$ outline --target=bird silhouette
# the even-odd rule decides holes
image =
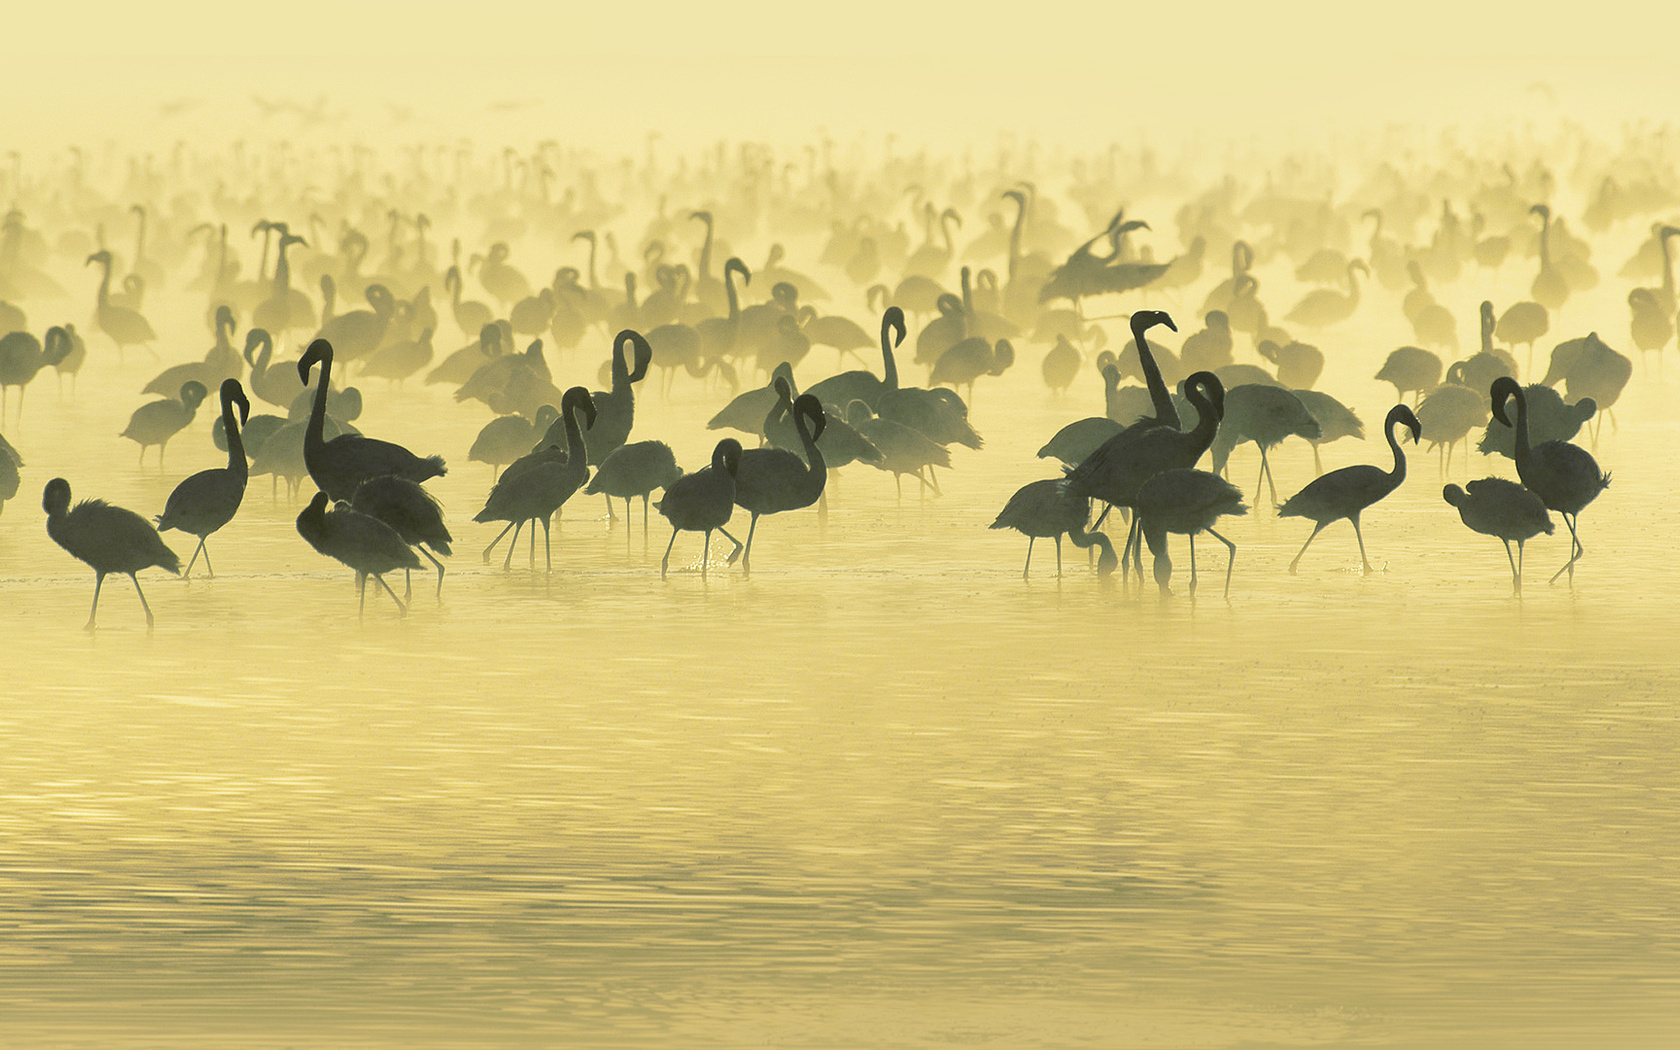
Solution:
[[[1603,342],[1594,331],[1587,336],[1565,341],[1554,348],[1547,371],[1540,385],[1551,386],[1562,381],[1569,399],[1590,399],[1597,410],[1591,439],[1595,446],[1604,415],[1609,414],[1615,427],[1613,406],[1617,403],[1632,375],[1632,361]]]
[[[919,494],[930,488],[939,496],[940,490],[931,468],[949,469],[952,463],[949,449],[914,428],[875,415],[863,400],[854,400],[847,405],[846,422],[879,453],[877,460],[865,460],[879,469],[894,474],[898,501],[902,502],[902,479],[906,474],[915,476],[919,482]]]
[[[1542,532],[1550,534],[1555,530],[1543,501],[1524,486],[1499,477],[1489,477],[1471,482],[1464,489],[1452,483],[1443,487],[1443,499],[1457,509],[1463,523],[1474,531],[1500,539],[1505,547],[1512,572],[1514,591],[1521,591],[1523,545],[1526,540]],[[1517,543],[1517,554],[1513,559],[1510,548],[1512,540]]]
[[[158,338],[150,323],[137,310],[111,303],[110,286],[112,259],[110,251],[101,250],[87,257],[86,265],[98,264],[102,271],[101,281],[97,292],[95,316],[96,324],[118,347],[120,364],[123,350],[129,346],[145,346],[150,352],[150,344]]]
[[[1316,289],[1310,292],[1292,308],[1286,316],[1287,321],[1313,327],[1328,327],[1349,319],[1357,309],[1360,301],[1360,288],[1355,272],[1370,273],[1364,260],[1354,259],[1348,262],[1346,272],[1348,291],[1345,295],[1332,289]]]
[[[346,501],[353,497],[358,486],[368,478],[391,474],[418,483],[446,474],[447,469],[441,456],[419,457],[397,444],[354,434],[342,434],[328,442],[324,435],[328,391],[335,350],[329,341],[318,339],[310,344],[297,366],[300,380],[307,386],[311,370],[319,363],[320,369],[313,406],[305,434],[304,454],[309,473],[317,486],[335,500]]]
[[[559,417],[559,412],[551,403],[539,407],[534,417],[529,419],[517,414],[504,415],[493,419],[480,430],[468,453],[469,460],[493,465],[493,481],[499,477],[501,467],[516,460],[530,451]]]
[[[199,406],[209,393],[203,385],[195,380],[182,384],[179,400],[166,398],[154,401],[142,406],[132,414],[128,424],[119,436],[128,437],[140,446],[139,464],[143,467],[144,450],[154,445],[160,447],[159,466],[161,475],[167,443],[173,436],[192,422]]]
[[[1572,583],[1574,565],[1585,552],[1578,536],[1578,515],[1610,483],[1610,476],[1601,472],[1591,454],[1565,440],[1548,440],[1535,445],[1530,442],[1528,397],[1524,389],[1507,376],[1494,381],[1490,391],[1492,413],[1502,424],[1511,425],[1507,412],[1508,401],[1516,402],[1515,441],[1515,462],[1521,483],[1539,497],[1548,509],[1558,511],[1571,532],[1571,558],[1552,578],[1552,582],[1567,572]]]
[[[743,451],[739,442],[732,438],[724,438],[715,446],[709,466],[681,477],[667,487],[663,498],[656,506],[671,524],[673,532],[661,562],[661,579],[666,578],[671,550],[679,531],[702,531],[704,535],[701,569],[703,580],[707,574],[711,533],[720,530],[739,550],[743,545],[723,528],[732,516],[735,492],[735,480]]]
[[[1446,383],[1425,396],[1417,407],[1416,413],[1421,425],[1421,440],[1428,442],[1431,448],[1439,446],[1442,450],[1441,469],[1443,476],[1449,471],[1453,448],[1467,437],[1471,429],[1487,424],[1489,411],[1482,397],[1474,390],[1456,383]]]
[[[531,559],[534,566],[535,522],[541,521],[545,534],[545,566],[552,572],[550,533],[552,516],[588,479],[587,451],[583,430],[594,426],[598,416],[588,389],[579,386],[568,389],[562,398],[560,425],[564,427],[566,445],[563,450],[553,439],[554,424],[538,449],[509,465],[489,493],[484,507],[473,519],[478,522],[505,521],[509,523],[485,549],[482,556],[487,563],[494,547],[510,529],[515,530],[502,568],[509,569],[521,526],[532,521]]]
[[[741,554],[743,574],[750,574],[750,557],[759,516],[808,507],[823,496],[827,477],[827,466],[818,443],[827,424],[822,403],[808,393],[793,401],[789,383],[778,379],[779,411],[790,411],[802,447],[803,457],[786,449],[770,447],[746,450],[741,454],[735,475],[735,503],[751,515],[748,538]]]
[[[1556,390],[1542,384],[1530,384],[1522,387],[1528,419],[1530,441],[1534,444],[1571,440],[1596,413],[1598,405],[1590,398],[1583,398],[1568,404]],[[1485,455],[1501,455],[1514,460],[1516,445],[1515,431],[1496,414],[1486,427],[1477,445],[1478,450]]]
[[[155,521],[159,532],[177,529],[197,537],[198,543],[183,574],[189,576],[199,554],[203,554],[209,576],[214,578],[214,573],[206,545],[207,538],[231,521],[240,507],[248,480],[248,464],[240,430],[249,416],[250,404],[238,380],[229,378],[220,386],[221,417],[227,442],[228,466],[198,472],[185,479],[171,492],[163,512]]]
[[[615,336],[611,360],[611,390],[592,392],[591,401],[597,412],[593,424],[584,436],[589,466],[597,466],[613,451],[627,441],[634,422],[634,385],[645,377],[652,357],[652,347],[638,331],[623,329]],[[610,518],[612,513],[610,496],[606,498]]]
[[[602,493],[609,498],[625,499],[627,521],[629,517],[631,498],[640,497],[644,505],[644,537],[648,526],[650,497],[653,490],[666,488],[683,475],[670,446],[661,441],[649,440],[624,444],[607,455],[598,467],[585,490],[586,494]]]
[[[1278,508],[1279,517],[1298,516],[1313,520],[1316,526],[1290,565],[1290,573],[1295,574],[1301,558],[1314,537],[1328,525],[1338,520],[1347,519],[1353,526],[1360,549],[1363,571],[1368,574],[1374,571],[1367,558],[1360,527],[1360,516],[1365,510],[1391,493],[1404,481],[1406,470],[1405,457],[1395,434],[1395,427],[1404,425],[1411,431],[1414,442],[1420,439],[1421,425],[1412,409],[1402,404],[1391,408],[1385,420],[1384,431],[1394,456],[1394,468],[1390,471],[1366,464],[1341,468],[1320,476]]]
[[[1430,351],[1414,346],[1403,346],[1391,352],[1375,378],[1396,386],[1396,400],[1402,400],[1407,392],[1414,392],[1414,402],[1421,401],[1422,396],[1439,386],[1444,364],[1437,355]]]
[[[46,347],[31,333],[24,331],[13,331],[0,337],[0,423],[4,422],[6,399],[12,386],[18,387],[17,412],[12,421],[20,424],[23,399],[27,386],[43,367],[60,363],[70,351],[69,337],[62,327],[49,328]]]
[[[406,615],[407,607],[383,579],[384,574],[398,568],[410,570],[420,568],[421,564],[414,551],[395,530],[383,522],[353,509],[342,501],[329,509],[329,495],[318,490],[296,520],[297,531],[316,551],[341,562],[356,571],[358,591],[358,617],[365,613],[365,583],[371,574],[396,603],[400,615]]]
[[[1211,446],[1225,413],[1226,395],[1222,384],[1212,372],[1197,372],[1184,381],[1185,396],[1198,413],[1197,425],[1185,432],[1174,426],[1145,421],[1132,425],[1103,444],[1067,473],[1064,483],[1071,495],[1100,500],[1112,507],[1131,507],[1138,489],[1147,479],[1165,470],[1193,466]],[[1137,521],[1135,517],[1122,556],[1122,568],[1128,553],[1135,550]],[[1136,555],[1141,578],[1141,553]]]
[[[93,568],[96,573],[96,586],[86,630],[93,630],[96,622],[98,602],[104,576],[113,572],[130,575],[146,615],[148,630],[154,626],[154,618],[137,579],[137,572],[154,565],[176,574],[180,569],[179,559],[164,543],[155,529],[137,513],[96,500],[85,500],[70,508],[71,488],[64,478],[54,478],[45,485],[43,500],[49,536],[64,549]]]
[[[1246,514],[1248,509],[1237,487],[1215,474],[1190,468],[1177,468],[1159,473],[1141,485],[1133,500],[1140,531],[1154,556],[1154,575],[1163,596],[1167,595],[1172,569],[1166,540],[1167,534],[1185,534],[1189,539],[1191,571],[1189,590],[1193,595],[1198,583],[1194,544],[1195,535],[1204,530],[1227,546],[1229,553],[1224,593],[1227,598],[1237,549],[1236,544],[1213,528],[1221,516]]]
[[[350,505],[355,511],[372,517],[388,525],[407,543],[434,565],[438,576],[436,593],[439,598],[445,570],[432,551],[449,557],[453,539],[443,520],[441,505],[417,483],[390,474],[365,479],[357,488]],[[411,584],[405,587],[405,603],[411,596]]]
[[[1011,528],[1029,537],[1029,544],[1022,575],[1023,579],[1029,578],[1032,549],[1037,538],[1053,538],[1056,544],[1058,577],[1062,572],[1062,539],[1065,534],[1080,549],[1099,548],[1098,573],[1105,576],[1111,574],[1118,562],[1109,537],[1103,533],[1089,530],[1091,499],[1070,494],[1059,478],[1032,481],[1014,493],[989,528],[994,529]]]
[[[1231,453],[1238,445],[1251,441],[1258,446],[1261,460],[1257,480],[1255,502],[1259,502],[1259,487],[1262,481],[1268,484],[1275,504],[1276,490],[1269,463],[1269,451],[1289,436],[1298,436],[1310,442],[1323,440],[1323,431],[1316,417],[1293,392],[1274,385],[1249,384],[1225,390],[1222,422],[1210,445],[1214,473],[1224,473]]]

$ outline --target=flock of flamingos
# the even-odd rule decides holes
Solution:
[[[1052,392],[1102,382],[1106,414],[1069,421],[1040,452],[1063,468],[1016,491],[992,524],[1028,536],[1026,575],[1039,537],[1092,550],[1098,573],[1142,571],[1146,545],[1163,595],[1173,574],[1169,536],[1188,536],[1193,589],[1196,535],[1205,532],[1227,546],[1225,592],[1237,554],[1220,521],[1248,510],[1225,471],[1234,448],[1253,441],[1268,482],[1267,452],[1292,436],[1320,445],[1365,432],[1357,414],[1315,384],[1354,326],[1399,310],[1415,340],[1370,363],[1398,401],[1381,422],[1393,462],[1331,469],[1276,505],[1312,525],[1291,572],[1322,529],[1346,519],[1368,573],[1361,518],[1406,480],[1405,438],[1423,447],[1509,458],[1515,473],[1443,489],[1467,528],[1503,541],[1518,589],[1525,541],[1566,525],[1570,580],[1583,553],[1578,519],[1611,480],[1576,437],[1592,438],[1634,373],[1613,341],[1659,357],[1675,337],[1676,291],[1671,260],[1680,196],[1673,169],[1634,144],[1568,174],[1587,205],[1577,217],[1553,212],[1560,176],[1541,159],[1452,157],[1407,171],[1380,161],[1347,190],[1297,160],[1253,183],[1164,173],[1154,155],[1118,150],[1053,166],[1031,151],[1003,152],[992,167],[922,154],[859,162],[823,143],[790,160],[750,144],[683,159],[609,162],[547,144],[484,161],[463,151],[418,148],[387,169],[367,150],[118,158],[98,177],[81,151],[11,165],[0,251],[0,376],[15,445],[0,436],[0,501],[15,496],[30,459],[23,395],[46,367],[66,378],[150,353],[162,368],[125,427],[110,426],[113,458],[131,441],[163,471],[170,441],[215,441],[227,464],[183,478],[152,518],[92,498],[75,504],[69,479],[43,482],[49,536],[96,572],[91,628],[106,575],[129,575],[152,624],[138,571],[191,572],[238,510],[252,474],[316,490],[295,520],[302,541],[354,570],[363,602],[370,575],[405,610],[385,574],[434,566],[440,588],[454,536],[426,486],[463,450],[411,449],[357,431],[362,392],[336,379],[444,384],[464,411],[490,416],[466,456],[498,471],[475,522],[503,524],[508,561],[523,529],[543,528],[579,493],[653,506],[671,526],[661,576],[683,532],[702,533],[701,575],[718,532],[745,573],[761,518],[819,504],[829,472],[861,463],[935,498],[954,447],[983,448],[968,407],[975,387],[1029,359]],[[728,430],[706,464],[679,465],[670,447],[634,433],[677,382],[717,398],[712,428]],[[1650,228],[1638,252],[1619,266],[1629,313],[1584,322],[1564,304],[1602,281],[1591,243],[1586,235]],[[1529,299],[1480,305],[1478,332],[1464,332],[1432,288],[1470,286],[1514,269],[1533,273]],[[160,302],[201,320],[211,343],[158,336],[147,315]],[[599,378],[600,390],[554,383],[561,357]],[[1176,211],[1138,216],[1127,202],[1137,195],[1176,200]],[[800,384],[830,351],[860,366]],[[195,545],[186,567],[160,534],[175,530]],[[1299,287],[1262,297],[1262,271]],[[65,287],[97,273],[91,303]],[[757,266],[727,244],[768,245]],[[907,385],[900,367],[925,370],[927,386]],[[1535,381],[1535,345],[1553,346]],[[189,431],[204,402],[220,413]]]

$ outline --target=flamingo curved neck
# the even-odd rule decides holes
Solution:
[[[248,466],[234,402],[231,398],[224,398],[222,402],[222,416],[229,456],[227,469],[243,482],[248,479]]]
[[[1397,487],[1404,479],[1406,475],[1406,459],[1395,432],[1396,427],[1402,425],[1401,420],[1390,420],[1386,429],[1387,439],[1394,456],[1395,464],[1390,474],[1392,481],[1392,487]]]
[[[1133,330],[1141,365],[1157,419],[1176,429],[1181,429],[1181,422],[1175,406],[1148,345],[1145,328],[1139,327]]]

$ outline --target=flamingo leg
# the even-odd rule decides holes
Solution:
[[[1023,570],[1023,580],[1029,578],[1030,565],[1033,548],[1035,541],[1035,537],[1029,535],[1029,545]]]
[[[704,532],[704,542],[702,556],[702,577],[704,581],[707,577],[707,572],[709,561],[709,551],[711,535],[713,530],[707,528]]]
[[[1326,523],[1318,523],[1299,552],[1291,563],[1289,570],[1291,574],[1296,574],[1298,569],[1298,563],[1312,541],[1319,533],[1324,528]]]
[[[509,571],[511,564],[511,558],[516,548],[518,539],[524,523],[522,520],[514,523],[514,535],[510,541],[504,561],[504,571]]]
[[[1272,504],[1275,508],[1278,503],[1278,499],[1275,484],[1275,480],[1269,466],[1269,461],[1266,450],[1262,448],[1261,453],[1262,465],[1270,492]],[[1258,503],[1258,488],[1256,500]]]
[[[1554,574],[1550,582],[1555,583],[1558,578],[1568,572],[1571,585],[1573,581],[1573,566],[1585,552],[1578,539],[1576,520],[1577,515],[1571,514],[1563,514],[1564,519],[1570,530],[1572,545],[1572,555],[1568,562]]]
[[[1057,578],[1062,577],[1062,534],[1058,533],[1055,538],[1056,544],[1057,566]]]
[[[441,587],[445,571],[443,564],[436,558],[424,547],[419,547],[416,549],[436,567],[438,576],[437,589],[436,593],[437,597],[441,598]]]
[[[1254,502],[1257,506],[1260,501],[1261,484],[1266,480],[1266,458],[1264,449],[1262,449],[1260,465],[1256,485],[1256,494],[1254,498]],[[1274,503],[1276,503],[1274,494]]]
[[[358,572],[357,577],[358,601],[358,618],[363,619],[365,612],[365,589],[366,573]]]
[[[613,510],[612,503],[612,499],[610,495],[603,494],[607,507],[609,521],[616,522],[616,516]]]
[[[551,529],[550,520],[547,516],[542,519],[544,531],[545,555],[545,567],[547,572],[552,572],[551,541],[550,542]],[[532,533],[533,559],[534,566],[534,541],[535,529]]]
[[[678,531],[677,527],[673,527],[672,535],[661,563],[661,578],[665,579],[667,575],[669,557]]]
[[[94,630],[96,621],[98,602],[102,585],[104,573],[96,573],[96,586],[89,618],[83,629],[90,631]]]
[[[213,579],[215,575],[211,562],[206,543],[207,537],[200,539],[199,547],[203,552],[206,568],[207,577]]]
[[[1362,537],[1359,521],[1359,517],[1356,513],[1349,518],[1355,530],[1361,556],[1363,573],[1368,575],[1374,571],[1367,559]]]
[[[1194,539],[1195,533],[1193,532],[1188,536],[1189,544],[1191,572],[1189,586],[1189,593],[1193,595],[1197,587],[1198,581],[1198,577],[1194,544]]]
[[[1227,546],[1229,553],[1224,595],[1228,599],[1230,583],[1237,549],[1236,544],[1209,527],[1206,531]]]
[[[404,601],[397,598],[395,593],[383,579],[382,575],[375,575],[374,577],[381,587],[383,587],[397,605],[399,611],[399,615],[406,616],[407,611],[407,607]]]
[[[1315,474],[1322,475],[1323,471],[1318,442],[1312,442],[1315,465]]]
[[[738,547],[730,556],[726,564],[732,564],[736,559],[736,555],[739,553],[744,575],[750,575],[750,553],[756,529],[756,524],[760,516],[758,512],[752,514],[749,526],[749,534],[744,548]]]
[[[199,555],[204,549],[204,538],[200,537],[199,542],[195,549],[186,569],[182,573],[182,579],[188,578],[193,567]],[[208,557],[206,559],[208,564]]]
[[[535,519],[533,519],[532,531],[529,535],[528,566],[534,572],[535,538]],[[544,519],[545,528],[548,520]]]
[[[410,569],[405,568],[405,586],[404,601],[412,600],[412,574]]]
[[[490,560],[490,555],[494,548],[515,524],[514,522],[509,522],[493,541],[490,545],[485,548],[482,555],[483,561],[487,564]]]
[[[1510,540],[1502,538],[1502,542],[1504,545],[1513,575],[1513,586],[1515,591],[1520,591],[1520,576],[1517,563],[1511,551]]]

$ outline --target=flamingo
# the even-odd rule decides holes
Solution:
[[[804,508],[817,502],[823,494],[827,477],[827,465],[817,443],[827,424],[822,403],[808,392],[793,401],[790,384],[778,379],[779,408],[784,411],[790,409],[804,457],[786,449],[770,447],[746,450],[740,456],[735,475],[735,503],[751,515],[749,534],[741,555],[743,574],[750,574],[750,556],[758,518],[763,515]]]
[[[228,453],[228,466],[200,471],[183,480],[171,493],[162,514],[156,518],[156,527],[160,532],[177,529],[197,537],[198,543],[182,575],[189,576],[200,552],[204,555],[208,576],[215,578],[206,544],[207,538],[231,521],[241,504],[249,476],[241,429],[249,418],[250,404],[238,380],[229,377],[220,386],[221,415]],[[239,412],[236,420],[235,405]]]
[[[321,366],[313,405],[305,433],[304,454],[310,476],[321,489],[337,500],[348,500],[365,479],[384,475],[394,475],[418,483],[446,474],[447,468],[441,456],[435,455],[423,458],[396,444],[355,434],[342,434],[328,442],[324,436],[328,394],[334,351],[330,342],[318,338],[311,343],[297,365],[300,380],[307,386],[310,372],[317,363]]]
[[[1572,584],[1574,564],[1585,554],[1578,537],[1578,515],[1610,483],[1610,476],[1601,472],[1591,454],[1567,441],[1553,440],[1530,445],[1527,395],[1522,387],[1507,376],[1493,382],[1490,392],[1493,416],[1508,426],[1512,425],[1506,410],[1508,401],[1516,402],[1515,457],[1518,474],[1524,485],[1542,500],[1547,508],[1561,514],[1571,533],[1571,559],[1550,578],[1552,583],[1567,571]]]
[[[1172,569],[1166,541],[1166,533],[1186,534],[1189,540],[1191,569],[1189,589],[1193,596],[1198,583],[1194,547],[1194,536],[1204,530],[1227,546],[1229,553],[1224,593],[1227,598],[1237,549],[1236,544],[1212,528],[1221,516],[1247,514],[1240,490],[1218,475],[1191,468],[1178,468],[1160,472],[1140,486],[1134,500],[1140,530],[1154,556],[1154,575],[1163,596],[1167,595]]]
[[[406,615],[407,606],[382,578],[385,573],[398,568],[409,570],[422,567],[413,550],[393,528],[378,519],[362,513],[341,502],[329,510],[329,494],[318,490],[296,520],[297,532],[319,553],[334,558],[356,571],[358,590],[358,618],[365,612],[365,586],[367,577],[371,574],[393,599],[401,615]]]
[[[1443,500],[1457,509],[1463,523],[1474,531],[1502,539],[1511,566],[1514,590],[1520,593],[1523,546],[1526,540],[1542,532],[1550,534],[1555,530],[1544,502],[1526,487],[1503,478],[1490,477],[1469,482],[1465,489],[1451,483],[1443,487]],[[1513,539],[1517,544],[1517,555],[1512,557],[1510,546]]]
[[[1014,493],[989,528],[994,529],[1012,528],[1028,537],[1029,544],[1022,575],[1023,579],[1029,578],[1032,549],[1037,538],[1053,538],[1056,543],[1058,578],[1062,572],[1062,539],[1065,534],[1078,548],[1099,547],[1098,572],[1104,576],[1110,575],[1118,563],[1110,538],[1100,531],[1086,531],[1090,518],[1091,502],[1089,498],[1076,496],[1067,491],[1060,478],[1030,482]]]
[[[54,478],[44,487],[43,508],[47,515],[47,530],[50,537],[73,556],[91,566],[96,573],[96,585],[89,619],[84,628],[90,631],[95,628],[98,602],[104,576],[113,572],[129,575],[134,584],[146,616],[148,631],[154,626],[154,618],[137,579],[137,572],[154,565],[178,575],[180,567],[178,556],[166,546],[156,530],[139,515],[130,510],[110,505],[101,500],[84,500],[71,509],[71,487],[64,478]]]
[[[1411,432],[1414,443],[1420,439],[1421,425],[1410,407],[1400,404],[1390,409],[1385,420],[1384,431],[1394,456],[1394,468],[1389,472],[1368,464],[1346,467],[1321,475],[1278,508],[1279,517],[1300,516],[1313,520],[1316,526],[1290,565],[1291,575],[1296,573],[1300,559],[1311,542],[1327,525],[1345,518],[1353,525],[1361,555],[1363,571],[1368,574],[1374,571],[1367,559],[1360,528],[1360,517],[1362,512],[1395,490],[1405,480],[1406,460],[1395,433],[1395,428],[1404,424]]]
[[[657,507],[672,525],[673,531],[661,564],[661,578],[666,579],[670,553],[679,531],[703,531],[704,537],[701,570],[703,580],[707,574],[711,533],[719,530],[740,550],[743,545],[723,528],[731,517],[735,493],[735,480],[743,451],[739,442],[732,438],[723,438],[715,446],[709,466],[680,478],[667,487],[663,498]]]

